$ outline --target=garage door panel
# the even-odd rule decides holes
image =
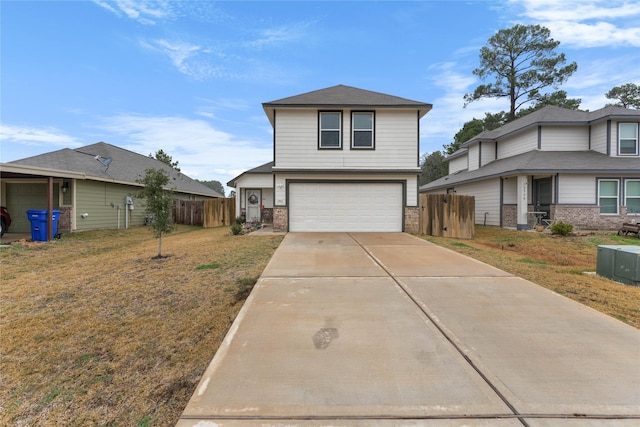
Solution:
[[[290,183],[289,188],[289,231],[380,231],[397,232],[402,231],[403,205],[403,186],[399,183]]]

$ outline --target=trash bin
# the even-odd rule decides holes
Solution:
[[[32,241],[47,241],[48,233],[48,210],[27,210],[27,216],[31,223],[31,231]],[[52,223],[52,236],[57,235],[58,221],[60,214],[60,210],[53,210]]]

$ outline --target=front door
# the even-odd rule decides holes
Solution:
[[[245,193],[246,201],[245,199],[246,213],[246,222],[261,222],[261,189],[247,189]]]
[[[547,178],[545,179],[535,180],[535,211],[546,212],[544,218],[550,218],[550,206],[552,203],[552,178]]]

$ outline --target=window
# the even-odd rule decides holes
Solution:
[[[342,139],[341,134],[341,112],[319,112],[319,148],[325,148],[340,149],[342,145],[341,142]]]
[[[625,181],[625,204],[627,207],[627,214],[640,214],[640,180],[629,179]]]
[[[619,123],[618,128],[618,155],[638,155],[638,123]]]
[[[374,149],[374,112],[354,112],[352,115],[352,148]]]
[[[598,204],[600,207],[600,214],[618,214],[619,181],[610,179],[602,179],[598,181]]]

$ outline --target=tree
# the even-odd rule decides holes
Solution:
[[[604,95],[609,99],[617,100],[617,102],[609,105],[619,106],[625,108],[629,108],[640,109],[640,86],[633,83],[628,83],[623,85],[614,87]]]
[[[519,118],[531,113],[546,106],[552,105],[567,109],[578,110],[581,103],[581,99],[573,99],[567,98],[567,91],[559,90],[543,96],[533,105],[527,108],[522,109],[518,111],[517,116]]]
[[[516,117],[516,111],[526,103],[540,100],[543,96],[540,91],[548,87],[556,87],[567,80],[578,68],[575,62],[565,66],[566,60],[565,55],[556,53],[555,48],[561,43],[550,38],[550,30],[539,25],[517,25],[511,28],[500,30],[488,40],[488,45],[481,48],[480,55],[480,67],[473,70],[473,74],[484,80],[491,77],[495,78],[495,82],[478,86],[473,93],[465,95],[465,106],[474,101],[484,98],[508,98],[510,103],[507,121],[513,121]]]
[[[450,144],[443,146],[444,151],[447,155],[451,155],[459,149],[461,144],[469,140],[479,134],[484,130],[484,125],[483,121],[479,119],[473,118],[472,120],[465,123],[462,128],[456,133],[454,137],[454,141]]]
[[[154,158],[170,166],[176,170],[176,171],[180,171],[180,168],[178,166],[179,162],[177,161],[173,162],[172,156],[171,156],[166,153],[161,149],[159,149],[155,154],[155,156],[149,153],[149,157]]]
[[[162,235],[170,233],[175,229],[172,220],[172,202],[171,191],[165,190],[165,186],[169,183],[169,176],[164,170],[151,168],[146,170],[144,178],[137,181],[145,186],[138,194],[138,197],[145,199],[146,203],[146,213],[152,216],[153,220],[151,224],[155,237],[159,239],[158,254],[155,258],[162,258]]]
[[[448,171],[448,165],[444,160],[443,154],[439,151],[436,151],[428,155],[423,155],[421,159],[421,168],[422,170],[419,177],[419,186],[426,184],[447,175]]]
[[[494,114],[486,112],[484,119],[473,118],[472,120],[465,123],[460,131],[458,131],[454,137],[454,142],[443,146],[444,152],[449,156],[459,149],[462,144],[486,130],[492,130],[497,128],[506,123],[506,113],[502,112]]]
[[[210,180],[208,181],[198,181],[201,183],[211,189],[219,193],[224,196],[225,195],[225,191],[223,186],[219,181],[215,180]]]

